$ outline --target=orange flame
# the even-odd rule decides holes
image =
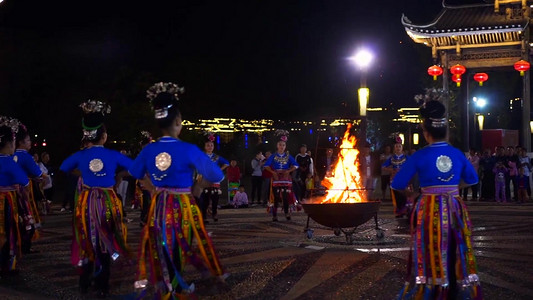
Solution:
[[[352,203],[365,202],[365,192],[363,189],[361,174],[359,172],[359,162],[358,157],[359,151],[355,148],[357,141],[356,137],[350,134],[351,124],[349,124],[343,138],[339,155],[336,164],[333,168],[332,177],[326,177],[321,181],[322,185],[328,189],[326,197],[321,203]]]

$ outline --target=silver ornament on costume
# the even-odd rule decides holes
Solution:
[[[168,169],[170,166],[172,162],[172,159],[170,155],[166,152],[162,152],[157,155],[155,159],[155,165],[160,171],[164,171]]]
[[[98,159],[92,159],[89,163],[89,169],[93,172],[99,172],[103,169],[104,165],[102,160]]]
[[[443,173],[449,172],[452,168],[453,164],[451,158],[445,155],[441,155],[437,158],[436,162],[436,166],[439,171]]]

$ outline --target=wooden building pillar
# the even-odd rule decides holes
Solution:
[[[531,116],[530,109],[531,111],[530,98],[530,71],[526,71],[523,77],[523,93],[522,121],[522,146],[526,148],[528,152],[531,152],[531,130],[530,126]]]

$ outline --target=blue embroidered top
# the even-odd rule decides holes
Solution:
[[[206,155],[210,158],[212,162],[216,163],[219,167],[222,167],[224,165],[228,165],[230,164],[229,161],[222,157],[214,153],[208,154],[206,152]]]
[[[13,156],[7,155],[0,155],[0,187],[6,187],[18,184],[25,186],[29,184],[29,180],[24,170],[14,161]]]
[[[386,167],[393,166],[391,167],[395,170],[398,169],[407,161],[408,157],[404,154],[396,155],[397,154],[392,154],[391,157],[386,160],[382,165],[382,167]]]
[[[419,174],[420,187],[437,186],[457,186],[462,179],[467,185],[472,185],[478,183],[478,176],[472,165],[461,151],[445,142],[437,142],[415,152],[402,166],[394,178],[391,184],[391,188],[398,190],[402,190],[406,188],[411,178],[417,173]]]
[[[81,175],[84,184],[90,187],[101,187],[105,188],[112,187],[115,183],[115,174],[118,167],[129,168],[132,162],[132,160],[126,156],[116,151],[112,150],[97,145],[79,151],[73,154],[69,157],[61,164],[60,169],[64,172],[70,172],[75,169],[79,169],[81,171]]]
[[[27,177],[32,178],[40,177],[42,175],[42,171],[41,170],[33,158],[26,150],[22,149],[16,149],[15,153],[14,154],[13,159],[18,165],[22,167],[22,168],[26,174]]]
[[[212,162],[210,158],[195,145],[170,137],[162,137],[156,142],[150,144],[145,147],[134,161],[128,171],[135,177],[141,180],[147,173],[155,186],[160,187],[187,188],[193,186],[193,175],[195,170],[202,175],[207,181],[216,182],[223,180],[224,176],[218,165]]]
[[[269,166],[272,170],[287,170],[291,168],[292,166],[299,167],[298,163],[296,161],[292,156],[287,153],[280,154],[277,152],[275,152],[268,158],[264,165],[264,167],[265,167]]]

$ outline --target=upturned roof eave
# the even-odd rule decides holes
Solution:
[[[416,38],[429,38],[442,37],[461,36],[485,34],[489,34],[510,32],[514,32],[523,31],[527,27],[527,23],[524,27],[502,28],[493,29],[487,30],[470,30],[466,31],[462,30],[460,31],[457,29],[451,30],[446,30],[446,32],[432,33],[428,33],[412,30],[406,27],[405,29],[408,34],[413,35],[418,37]]]

